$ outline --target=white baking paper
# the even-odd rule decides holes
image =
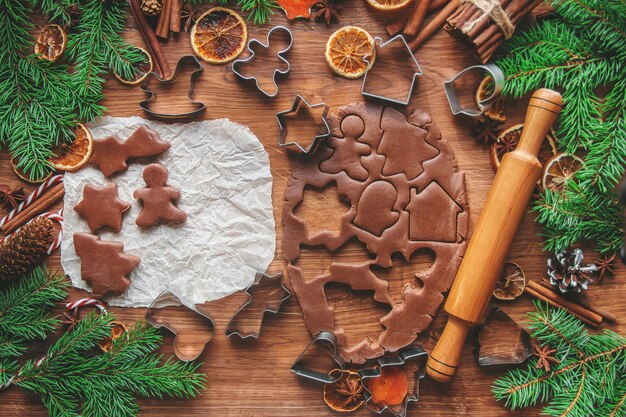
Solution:
[[[218,299],[253,284],[256,270],[265,271],[274,256],[275,246],[275,226],[271,202],[272,181],[268,156],[258,139],[248,128],[225,119],[181,124],[167,124],[145,120],[139,117],[125,118],[106,117],[98,125],[90,128],[95,140],[116,134],[124,141],[135,129],[144,124],[159,133],[162,139],[171,142],[171,149],[155,159],[131,162],[127,171],[106,179],[96,167],[88,166],[76,172],[65,174],[64,231],[61,262],[64,270],[70,277],[74,286],[86,289],[90,288],[80,275],[80,259],[76,256],[72,237],[75,232],[90,232],[86,222],[72,209],[82,198],[83,186],[88,183],[99,185],[112,182],[118,183],[119,198],[132,204],[130,211],[125,214],[121,233],[107,232],[99,233],[102,240],[122,241],[126,252],[138,256],[142,261],[130,275],[131,283],[127,293],[106,299],[113,306],[134,307],[148,306],[162,291],[168,289],[180,298],[196,303]],[[168,185],[181,189],[182,197],[177,205],[189,215],[186,223],[180,226],[162,225],[145,231],[136,226],[135,220],[141,209],[139,202],[132,197],[134,190],[144,187],[143,170],[150,162],[159,162],[169,169]]]

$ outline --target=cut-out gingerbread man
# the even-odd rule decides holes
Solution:
[[[154,163],[147,166],[144,170],[143,177],[148,187],[135,190],[133,197],[143,202],[143,209],[136,220],[136,224],[143,229],[147,229],[160,224],[181,224],[185,222],[187,217],[186,213],[178,208],[174,203],[180,199],[181,195],[180,190],[173,187],[167,186],[168,172],[166,167],[158,163]]]

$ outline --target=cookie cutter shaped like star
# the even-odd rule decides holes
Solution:
[[[256,39],[252,39],[248,41],[247,48],[250,53],[250,56],[246,58],[234,61],[231,67],[234,74],[242,80],[254,80],[257,89],[266,96],[270,98],[275,97],[279,91],[279,87],[277,81],[277,76],[285,76],[290,72],[291,66],[289,62],[284,56],[291,48],[293,44],[293,35],[290,29],[284,26],[275,26],[267,33],[267,45]],[[288,39],[288,45],[276,54],[279,60],[286,64],[286,69],[275,68],[272,77],[274,88],[274,92],[268,92],[261,87],[256,76],[247,76],[240,72],[238,68],[253,61],[256,58],[255,47],[269,49],[272,35],[275,31],[281,31],[285,33]]]
[[[279,127],[279,138],[278,142],[280,147],[286,147],[307,154],[312,153],[316,148],[320,141],[329,137],[330,135],[330,128],[327,120],[327,116],[329,109],[325,103],[320,103],[312,105],[301,96],[297,95],[292,106],[289,110],[276,113],[276,117]],[[288,141],[288,131],[287,127],[286,116],[296,114],[300,111],[302,105],[310,109],[324,107],[321,118],[321,125],[323,131],[315,136],[308,146],[303,146],[298,140]]]
[[[193,101],[193,94],[196,81],[203,70],[203,67],[199,60],[193,55],[187,55],[180,58],[176,65],[174,73],[169,79],[162,78],[154,72],[149,73],[140,88],[144,92],[148,94],[148,97],[139,103],[139,106],[148,114],[154,117],[162,119],[183,119],[193,117],[204,112],[207,107],[205,103]],[[158,83],[162,85],[174,84],[178,77],[184,66],[190,64],[195,68],[190,75],[190,84],[187,95],[188,102],[195,107],[192,111],[177,113],[165,113],[151,109],[151,104],[158,95],[149,88],[150,83],[152,78],[155,78]]]
[[[405,350],[396,356],[384,356],[376,359],[378,366],[373,369],[367,369],[359,371],[364,389],[364,394],[367,406],[378,415],[386,411],[395,417],[406,417],[409,403],[419,401],[419,382],[425,376],[426,368],[426,362],[429,354],[420,348],[412,348]],[[395,409],[386,404],[378,405],[371,402],[372,395],[368,388],[367,380],[380,377],[384,367],[403,366],[412,361],[417,361],[419,364],[419,369],[411,374],[414,379],[414,384],[412,392],[407,393],[399,409]]]
[[[401,33],[385,42],[379,37],[374,37],[374,47],[379,44],[379,48],[383,49],[388,46],[396,42],[401,42],[404,48],[409,56],[410,60],[414,65],[414,71],[404,100],[402,100],[376,93],[368,90],[367,83],[368,76],[370,72],[380,60],[379,54],[378,53],[374,65],[369,65],[368,55],[362,58],[368,65],[365,74],[363,78],[361,92],[363,96],[381,100],[400,105],[406,106],[409,102],[413,92],[417,77],[421,76],[423,72],[416,58],[406,40]]]

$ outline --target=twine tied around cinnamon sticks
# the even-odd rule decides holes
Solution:
[[[461,0],[461,4],[465,3],[469,3],[482,11],[482,14],[472,20],[468,21],[462,29],[463,33],[469,33],[482,21],[491,18],[495,24],[499,27],[503,34],[505,39],[509,39],[513,34],[515,30],[515,27],[502,7],[498,0]]]

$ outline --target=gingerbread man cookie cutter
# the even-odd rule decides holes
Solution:
[[[256,39],[251,39],[247,44],[247,48],[250,53],[249,57],[234,61],[231,67],[234,74],[241,79],[246,81],[250,80],[254,80],[256,87],[261,93],[270,98],[277,96],[279,91],[277,80],[278,76],[285,76],[290,72],[291,66],[289,62],[284,56],[293,47],[293,34],[290,29],[284,26],[275,26],[267,33],[267,45]],[[274,88],[274,92],[268,92],[260,86],[257,76],[247,76],[240,72],[238,68],[242,65],[249,63],[255,59],[256,55],[254,49],[258,47],[266,49],[270,47],[270,42],[272,35],[276,32],[282,32],[288,37],[288,45],[284,48],[277,52],[277,56],[280,61],[286,64],[286,69],[283,70],[279,68],[274,69],[272,80]]]

